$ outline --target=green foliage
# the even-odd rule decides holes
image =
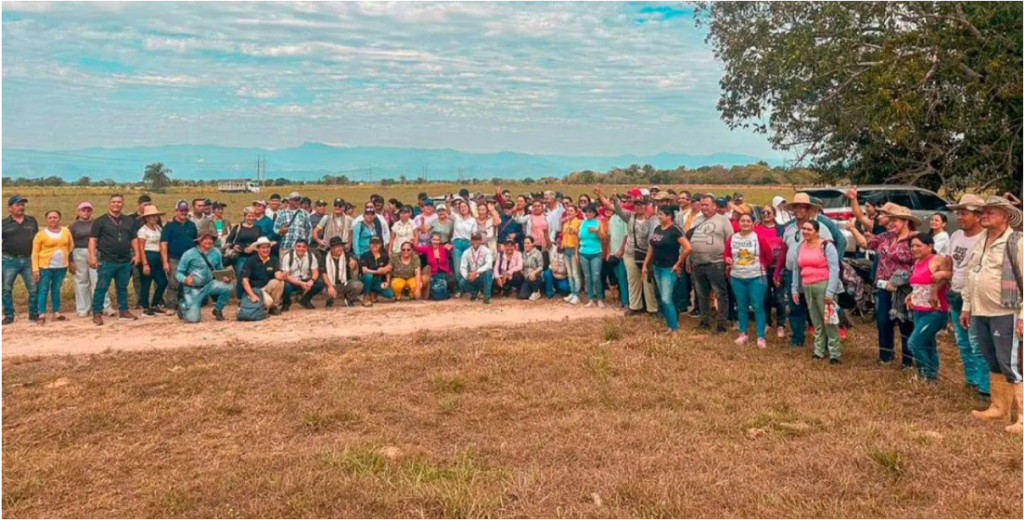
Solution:
[[[148,164],[145,168],[143,178],[143,183],[147,184],[153,189],[159,191],[171,184],[170,176],[173,171],[166,168],[162,162]]]
[[[1022,140],[1022,4],[1005,2],[703,2],[697,8],[698,23],[707,26],[716,57],[725,64],[718,107],[724,120],[731,128],[751,128],[766,135],[776,149],[796,151],[831,182],[842,178],[857,182],[904,182],[936,189],[999,188],[1020,193]]]
[[[643,185],[676,184],[725,184],[730,185],[741,184],[745,185],[756,184],[768,185],[787,184],[810,184],[817,178],[817,173],[804,169],[773,168],[762,162],[757,164],[727,168],[720,166],[707,166],[691,170],[681,167],[670,170],[659,170],[650,165],[632,165],[624,169],[617,168],[604,173],[593,172],[589,170],[572,173],[565,178],[566,184],[581,184],[585,185],[604,184]]]

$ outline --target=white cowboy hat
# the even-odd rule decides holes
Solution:
[[[264,236],[261,236],[249,246],[246,248],[246,252],[249,253],[253,251],[257,248],[263,245],[268,245],[272,247],[277,243]]]
[[[999,196],[990,196],[985,202],[983,208],[994,208],[1002,210],[1006,214],[1009,227],[1016,230],[1022,229],[1022,213],[1021,209],[1015,206],[1008,200]]]

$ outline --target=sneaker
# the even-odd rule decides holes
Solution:
[[[811,358],[815,361],[823,361],[825,358],[816,354],[813,354]]]
[[[76,313],[76,316],[79,318],[86,318],[90,316],[90,312],[85,312],[83,313]]]
[[[572,301],[573,295],[569,295],[563,298],[563,301],[568,302]]]
[[[129,311],[124,311],[119,313],[118,318],[120,320],[130,321],[134,321],[138,319],[136,316]]]
[[[829,360],[829,364],[834,366],[839,365],[841,364],[841,360],[838,358],[833,358]]]
[[[156,313],[153,308],[148,308],[143,310],[142,315],[144,317],[156,317]]]
[[[580,303],[580,301],[578,297],[574,295],[573,294],[567,302],[571,305],[576,305]]]
[[[485,305],[489,305],[491,303],[491,299],[489,298],[484,298],[483,302]]]
[[[103,311],[103,315],[107,316],[108,317],[116,317],[118,314],[118,312],[112,308],[110,308]]]
[[[213,315],[216,321],[225,321],[225,318],[223,314],[222,310],[218,310],[216,308],[213,312]]]
[[[163,306],[156,306],[155,308],[154,306],[154,311],[158,314],[160,314],[168,316],[169,316],[175,313],[172,310],[167,308]]]
[[[312,303],[308,301],[303,300],[299,302],[299,305],[308,310],[315,309],[315,307]]]
[[[757,341],[757,347],[762,350],[765,350],[767,347],[767,343],[765,339],[760,337]]]
[[[36,321],[40,319],[40,315],[38,314],[30,314],[29,317],[29,321],[35,322]]]
[[[102,326],[104,322],[103,323],[103,319],[102,315],[98,314],[94,314],[92,318],[93,323],[98,326]]]
[[[735,340],[735,344],[739,346],[743,346],[747,344],[748,340],[748,336],[745,334],[740,334],[738,338]]]
[[[602,301],[598,301],[597,303],[597,307],[600,309],[604,309],[605,307],[605,303]]]
[[[329,309],[334,307],[334,300],[327,300],[325,303],[325,308],[327,308]]]
[[[476,301],[478,297],[478,293],[474,293],[470,295],[470,301]]]
[[[691,318],[696,319],[700,318],[701,316],[700,312],[695,309],[690,311],[687,315],[687,316]]]
[[[698,324],[697,329],[699,331],[708,331],[710,330],[710,326],[708,323],[702,322]]]
[[[13,323],[14,322],[14,318],[12,317],[4,317],[2,323],[2,325],[9,325]]]
[[[533,292],[529,298],[529,301],[536,301],[541,299],[541,293],[539,292]]]
[[[718,325],[714,332],[714,333],[719,334],[724,334],[728,332],[727,327],[724,325]]]
[[[584,306],[588,308],[595,307],[595,302],[592,300],[591,300]]]
[[[459,292],[455,292],[453,295],[453,299],[460,299],[462,296],[463,295]]]
[[[280,316],[282,313],[281,307],[273,307],[269,310],[269,314],[273,316]],[[372,305],[372,303],[369,304]]]
[[[777,337],[783,340],[786,336],[786,330],[784,326],[779,326],[777,329]]]

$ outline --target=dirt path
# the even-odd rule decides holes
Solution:
[[[495,300],[491,306],[485,306],[480,302],[458,301],[434,302],[404,302],[396,304],[381,304],[369,309],[363,307],[304,310],[295,305],[289,313],[257,323],[242,323],[234,321],[235,307],[230,305],[225,311],[226,322],[215,322],[209,310],[203,309],[203,322],[188,326],[173,317],[141,318],[131,323],[107,318],[105,326],[97,327],[88,319],[72,317],[65,323],[50,323],[41,327],[23,319],[3,328],[2,356],[87,354],[103,352],[108,349],[128,351],[223,345],[236,341],[256,344],[286,341],[316,340],[386,334],[406,334],[421,330],[457,329],[499,325],[512,325],[616,316],[619,312],[609,309],[571,307],[561,302],[523,302],[511,300]]]

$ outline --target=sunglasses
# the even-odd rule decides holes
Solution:
[[[409,248],[402,248],[401,251],[404,252],[410,252],[413,250]]]

